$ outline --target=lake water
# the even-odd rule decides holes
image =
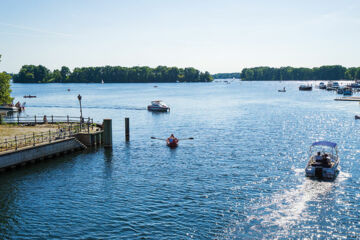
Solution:
[[[105,118],[113,118],[113,150],[106,150],[101,148],[73,154],[0,174],[0,239],[275,239],[303,238],[322,239],[360,238],[360,175],[359,166],[360,146],[359,137],[360,121],[354,121],[354,115],[360,112],[359,102],[335,102],[336,93],[315,89],[310,92],[298,91],[299,82],[243,82],[235,81],[230,84],[221,83],[194,83],[160,84],[128,84],[13,84],[13,95],[23,102],[22,95],[37,95],[36,99],[26,99],[27,104],[26,115],[66,115],[79,116],[77,94],[83,95],[83,114],[100,122]],[[341,171],[335,182],[324,182],[307,179],[304,175],[304,168],[307,162],[309,145],[316,140],[330,140],[338,143],[341,160]],[[180,138],[194,137],[194,141],[181,141],[178,149],[168,149],[163,141],[151,140],[151,136],[167,138],[171,133]],[[170,105],[172,112],[159,114],[149,112],[145,109],[150,100],[161,99]],[[124,137],[124,117],[130,117],[131,141],[126,143]],[[287,93],[280,93],[276,90],[286,86]]]

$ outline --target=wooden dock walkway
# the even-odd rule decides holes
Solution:
[[[341,97],[343,98],[339,98],[333,99],[336,101],[359,101],[360,103],[360,97]]]

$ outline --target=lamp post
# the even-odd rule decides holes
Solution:
[[[79,93],[78,98],[80,105],[80,121],[82,124],[82,118],[83,120],[82,113],[82,108],[81,101],[82,97]]]

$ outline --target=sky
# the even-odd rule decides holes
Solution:
[[[0,51],[1,57],[0,71],[17,73],[24,64],[44,65],[52,70],[66,66],[70,68],[92,66],[145,66],[154,67],[159,66],[193,67],[211,73],[238,72],[247,67],[264,66],[279,67],[283,66],[308,67],[339,64],[346,67],[359,66],[360,46],[360,0],[354,0],[226,0],[71,0],[0,0]]]

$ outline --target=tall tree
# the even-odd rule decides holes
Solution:
[[[62,66],[60,71],[62,80],[63,81],[65,82],[67,80],[71,73],[70,69],[66,66]]]
[[[11,76],[3,72],[4,73],[0,73],[0,105],[8,104],[12,103],[13,99],[10,95],[11,91],[10,86],[10,82]],[[0,56],[0,63],[1,61],[1,54]]]
[[[0,105],[9,104],[11,104],[13,100],[13,99],[10,95],[11,91],[10,86],[10,82],[11,76],[3,72],[4,73],[0,73]]]

